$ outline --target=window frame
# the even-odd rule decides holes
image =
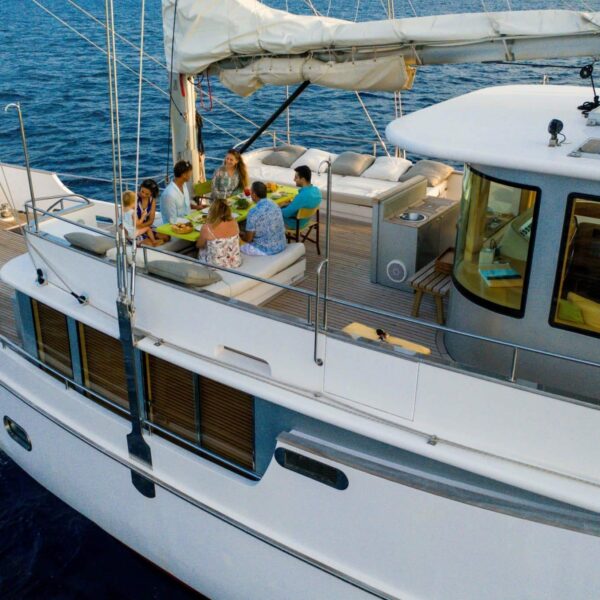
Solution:
[[[529,185],[503,179],[486,174],[466,163],[465,169],[491,182],[519,189],[533,191],[537,194],[532,217],[532,226],[523,281],[523,289],[521,299],[521,305],[519,309],[515,309],[495,303],[478,295],[467,288],[457,279],[454,267],[452,271],[452,281],[457,290],[465,297],[473,303],[493,312],[514,318],[520,319],[524,317],[526,310],[531,268],[533,261],[536,235],[538,226],[539,213],[542,199],[542,191],[539,186]],[[458,237],[461,230],[460,225],[458,226],[455,247],[458,251]],[[461,210],[463,201],[461,194]]]
[[[557,312],[558,296],[561,285],[561,278],[562,270],[565,258],[564,254],[566,250],[570,223],[571,214],[576,200],[591,200],[597,202],[600,206],[600,196],[583,193],[571,192],[567,197],[566,207],[563,219],[563,223],[554,283],[552,293],[549,317],[548,322],[551,327],[595,338],[600,338],[600,332],[596,332],[586,329],[579,328],[555,321],[555,317]]]

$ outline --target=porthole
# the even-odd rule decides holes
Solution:
[[[8,416],[4,416],[3,420],[5,429],[9,436],[22,447],[27,451],[31,451],[32,447],[32,443],[27,433],[23,428],[10,418]]]

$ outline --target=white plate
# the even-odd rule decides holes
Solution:
[[[207,215],[209,211],[209,208],[204,208],[203,210],[202,208],[200,212],[204,215]]]
[[[276,193],[272,193],[271,196],[272,199],[279,199],[283,197],[284,195],[283,193],[275,192]]]
[[[202,228],[203,225],[199,224],[201,225],[197,225],[193,228],[197,231],[200,232]]]
[[[238,215],[239,217],[238,213],[234,212],[232,212],[232,217],[233,219],[237,219]]]
[[[175,223],[179,225],[184,224],[185,224],[189,223],[189,219],[180,217],[179,219],[178,217]]]

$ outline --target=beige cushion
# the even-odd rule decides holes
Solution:
[[[202,265],[196,265],[191,263],[160,260],[154,260],[148,263],[147,269],[149,273],[183,284],[196,287],[203,287],[221,281],[221,277],[218,272],[213,271]]]
[[[412,161],[403,158],[397,157],[382,156],[377,158],[376,158],[373,164],[361,174],[361,177],[397,182],[402,175],[412,166]]]
[[[81,232],[72,232],[64,234],[64,238],[72,245],[76,247],[100,256],[104,256],[108,250],[115,247],[115,241],[109,237]]]
[[[358,177],[371,165],[372,165],[375,159],[373,156],[360,154],[353,152],[342,152],[332,164],[332,173],[345,176],[353,176]]]
[[[333,162],[337,157],[337,155],[318,149],[309,149],[293,163],[290,168],[294,169],[297,167],[304,165],[308,167],[312,172],[318,172],[319,168],[323,161],[328,159]]]
[[[429,186],[436,186],[446,180],[450,176],[453,171],[453,167],[440,162],[428,160],[421,160],[414,165],[399,178],[399,181],[405,181],[417,175],[421,175],[427,178]]]
[[[262,160],[263,164],[272,166],[276,166],[288,168],[300,157],[306,152],[306,147],[295,145],[284,145],[275,149]]]

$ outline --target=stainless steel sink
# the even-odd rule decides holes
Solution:
[[[405,212],[400,215],[399,218],[405,221],[416,222],[424,220],[427,216],[422,213],[418,212]]]

